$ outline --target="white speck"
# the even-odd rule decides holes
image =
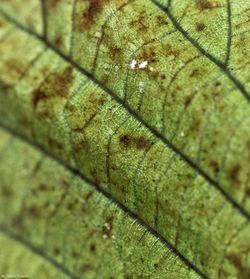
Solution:
[[[180,134],[181,137],[184,137],[185,135],[184,131],[183,133],[182,131]]]
[[[143,69],[147,67],[148,63],[148,61],[144,61],[139,65],[139,69]]]
[[[135,68],[137,64],[136,60],[134,59],[133,59],[130,64],[130,68],[132,69],[136,69]]]
[[[113,234],[111,237],[114,241],[116,238]]]
[[[104,227],[105,226],[109,231],[111,228],[109,223],[105,223]]]
[[[103,239],[107,239],[108,237],[108,235],[107,234],[103,234],[102,238],[103,236]]]
[[[150,72],[151,71],[154,71],[154,68],[153,67],[149,67]]]

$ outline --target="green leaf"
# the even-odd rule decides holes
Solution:
[[[140,0],[94,1],[60,0],[35,1],[3,0],[0,5],[0,111],[2,158],[0,167],[1,183],[1,229],[4,236],[23,243],[25,247],[51,263],[61,272],[73,278],[250,278],[250,229],[249,225],[250,211],[250,106],[248,32],[249,5],[248,1],[224,0],[171,1]]]

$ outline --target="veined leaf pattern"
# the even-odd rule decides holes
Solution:
[[[201,276],[215,278],[249,278],[249,264],[247,256],[249,252],[249,209],[250,147],[249,124],[248,27],[249,1],[212,1],[205,0],[187,1],[51,1],[33,2],[28,9],[16,8],[23,5],[16,0],[1,2],[1,77],[0,113],[2,125],[42,147],[59,159],[69,168],[77,171],[109,194],[124,207],[141,219],[176,249],[178,255]]]

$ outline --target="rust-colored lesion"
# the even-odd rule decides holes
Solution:
[[[68,94],[69,85],[70,86],[73,79],[73,73],[72,75],[73,70],[71,66],[67,66],[62,73],[58,74],[53,74],[46,78],[41,86],[33,91],[32,96],[32,102],[34,107],[36,108],[41,101],[49,99],[53,97],[66,97]]]

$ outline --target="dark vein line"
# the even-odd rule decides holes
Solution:
[[[41,2],[41,11],[42,15],[40,16],[42,16],[43,30],[43,37],[47,40],[48,35],[47,32],[48,31],[47,24],[46,6],[46,1],[44,0],[40,0]]]
[[[165,247],[176,255],[187,267],[191,269],[198,274],[201,278],[209,279],[209,277],[200,270],[195,264],[188,260],[185,256],[157,231],[149,225],[140,217],[125,206],[118,200],[100,186],[92,181],[81,173],[76,169],[67,164],[68,163],[55,156],[45,149],[40,145],[33,141],[18,133],[11,128],[7,127],[5,124],[0,121],[0,128],[1,128],[13,136],[19,139],[26,144],[31,146],[47,156],[49,158],[56,162],[61,166],[74,175],[78,177],[87,183],[95,189],[99,193],[106,197],[109,201],[114,203],[118,207],[122,210],[155,237],[159,239],[159,240]],[[30,244],[31,250],[35,248]],[[29,244],[25,242],[26,246]]]
[[[228,27],[227,44],[227,48],[225,62],[225,66],[228,67],[230,59],[232,43],[232,16],[231,5],[230,0],[227,0],[227,5],[228,21]]]
[[[241,215],[250,220],[250,214],[236,201],[230,195],[217,181],[208,174],[198,165],[190,159],[185,154],[160,132],[155,128],[151,125],[146,122],[140,115],[125,103],[123,99],[114,93],[113,90],[107,87],[91,73],[86,70],[79,65],[75,62],[71,60],[71,58],[59,50],[55,48],[52,44],[36,33],[21,24],[1,10],[0,9],[0,14],[7,20],[11,22],[24,32],[36,38],[42,42],[55,53],[64,60],[77,70],[87,78],[97,85],[105,92],[112,97],[115,101],[126,109],[129,114],[136,119],[146,128],[166,145],[170,149],[174,152],[184,161],[189,165],[199,174],[210,184],[222,194],[225,198]]]
[[[51,264],[58,270],[62,272],[64,274],[68,276],[73,279],[79,279],[79,277],[77,277],[71,272],[61,264],[53,259],[53,258],[44,253],[42,250],[34,246],[28,241],[23,238],[19,235],[11,231],[4,226],[2,225],[0,225],[0,233],[1,233],[7,237],[19,243],[28,249],[32,252],[38,255],[44,260],[45,260]]]
[[[250,95],[244,86],[231,72],[228,67],[226,67],[224,63],[223,63],[205,50],[200,44],[191,37],[187,31],[183,29],[183,28],[175,18],[172,14],[169,8],[159,3],[155,0],[149,0],[155,5],[166,14],[171,21],[174,26],[191,44],[202,54],[206,57],[213,63],[221,69],[225,74],[234,84],[239,90],[246,99],[246,100],[250,102]]]

